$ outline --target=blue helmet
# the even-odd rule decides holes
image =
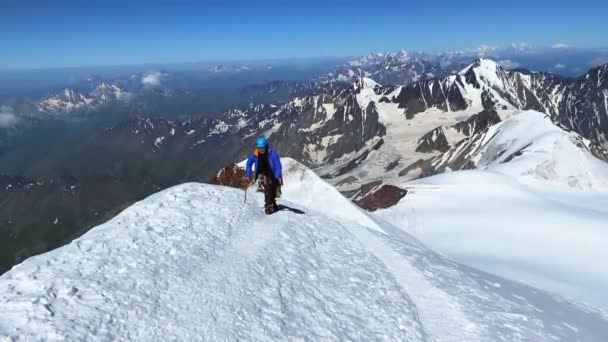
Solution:
[[[259,148],[266,148],[268,145],[268,143],[265,137],[263,136],[261,136],[256,139],[256,147]]]

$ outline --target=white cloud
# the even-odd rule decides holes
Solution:
[[[0,128],[6,128],[16,125],[19,120],[17,116],[14,112],[13,110],[14,109],[9,106],[3,105],[4,106],[0,106]]]
[[[530,47],[528,43],[522,42],[516,43],[518,42],[515,42],[511,44],[511,48],[518,51],[527,51]]]
[[[557,64],[553,67],[556,69],[565,69],[566,67],[566,65],[559,63],[561,64]]]
[[[590,64],[593,67],[602,66],[600,65],[608,64],[608,56],[601,56],[603,57],[598,57],[592,60]]]
[[[161,77],[162,79],[163,74],[159,72],[151,72],[144,74],[141,81],[144,86],[155,87],[156,87],[160,86],[161,82]]]
[[[448,67],[453,64],[452,60],[451,60],[448,58],[442,58],[440,61],[440,65],[443,67]]]
[[[520,63],[517,62],[509,59],[505,59],[503,60],[499,60],[498,63],[499,64],[505,68],[508,69],[514,69],[520,67]]]
[[[482,44],[477,50],[477,54],[479,57],[483,57],[487,56],[492,53],[497,51],[499,49],[495,46],[493,46]]]
[[[560,49],[569,48],[569,45],[567,43],[559,42],[558,43],[554,43],[551,47],[555,49]]]

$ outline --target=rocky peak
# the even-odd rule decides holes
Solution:
[[[588,71],[581,79],[585,86],[591,88],[608,88],[608,63],[601,66],[599,66]]]
[[[482,83],[492,88],[503,90],[506,88],[506,81],[508,77],[506,70],[493,60],[485,58],[480,58],[462,70],[459,74],[465,77],[466,82],[471,84],[477,88],[481,88]]]
[[[52,98],[60,100],[62,100],[73,103],[76,103],[85,101],[85,96],[76,90],[72,89],[65,89],[62,93],[52,96]]]
[[[455,130],[462,133],[467,136],[469,136],[480,132],[495,124],[499,123],[501,120],[498,114],[495,110],[491,109],[484,109],[484,110],[472,116],[466,120],[460,122],[453,126]]]

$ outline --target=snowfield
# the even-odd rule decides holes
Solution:
[[[605,262],[608,258],[608,165],[583,148],[585,141],[557,127],[543,114],[531,110],[515,115],[491,128],[472,158],[479,169],[454,172],[400,184],[409,190],[408,195],[395,206],[378,212],[379,216],[419,238],[431,248],[467,265],[569,297],[608,310],[608,269]]]
[[[255,193],[243,204],[243,192],[236,189],[191,183],[170,188],[135,204],[110,221],[97,227],[62,248],[28,259],[0,277],[0,340],[140,340],[222,341],[227,340],[269,341],[296,339],[311,340],[470,341],[604,341],[608,333],[608,318],[595,310],[519,283],[506,280],[454,262],[431,251],[403,230],[359,210],[311,171],[292,161],[285,160],[286,174],[283,203],[306,212],[281,211],[269,217],[261,213],[262,197]]]

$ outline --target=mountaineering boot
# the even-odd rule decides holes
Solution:
[[[265,205],[265,206],[264,210],[265,214],[269,215],[273,213],[275,210],[275,208],[273,204],[268,204],[270,205]]]

